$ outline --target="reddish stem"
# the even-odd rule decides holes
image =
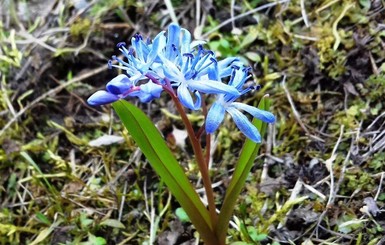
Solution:
[[[213,234],[215,235],[218,217],[216,210],[214,195],[208,169],[208,157],[210,157],[209,150],[210,152],[210,143],[208,143],[209,148],[206,147],[206,156],[203,155],[202,148],[200,142],[200,135],[198,138],[195,133],[191,123],[188,118],[186,113],[175,92],[170,82],[167,78],[165,80],[166,84],[162,84],[154,77],[150,73],[145,75],[153,82],[157,84],[162,85],[164,89],[171,97],[174,102],[177,109],[186,127],[191,144],[195,155],[199,170],[201,174],[208,202],[208,207],[212,224]],[[203,104],[205,117],[206,117],[207,113],[207,108],[204,102]],[[219,244],[225,243],[219,241],[218,240]],[[206,138],[207,141],[207,135]]]
[[[192,145],[193,149],[195,155],[199,170],[202,176],[203,183],[207,197],[210,215],[211,216],[212,226],[214,230],[216,226],[218,217],[216,211],[215,201],[213,192],[212,185],[207,166],[205,158],[203,154],[201,145],[199,140],[196,136],[193,128],[191,122],[190,122],[184,109],[179,100],[175,94],[173,90],[171,90],[166,86],[164,86],[166,92],[168,92],[175,104],[178,111],[179,112],[184,123],[189,136],[190,141]]]

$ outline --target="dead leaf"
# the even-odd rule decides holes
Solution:
[[[124,142],[124,138],[122,136],[108,135],[104,135],[94,140],[91,140],[88,144],[93,147],[99,147],[104,145],[108,145],[115,144],[115,143],[119,144]]]

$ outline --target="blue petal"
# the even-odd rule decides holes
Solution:
[[[186,82],[191,90],[195,90],[208,94],[224,94],[239,95],[239,91],[233,87],[230,86],[221,82],[216,81],[212,80],[188,80],[190,81],[186,81]]]
[[[131,73],[129,79],[132,86],[136,85],[138,81],[145,79],[149,79],[140,72],[136,70],[134,73]]]
[[[183,28],[181,30],[183,35],[181,41],[181,53],[182,55],[186,53],[190,53],[191,49],[190,50],[191,39],[191,35],[189,31]]]
[[[245,77],[245,73],[242,69],[242,67],[240,67],[234,70],[236,71],[233,73],[231,78],[229,84],[230,85],[237,88],[237,89],[241,89],[243,86],[246,80],[244,79]]]
[[[228,67],[231,67],[231,64],[236,61],[239,61],[239,58],[235,57],[229,57],[227,58],[226,58],[218,62],[218,67],[220,70],[224,69]]]
[[[126,92],[132,88],[133,84],[129,78],[126,75],[122,74],[116,77],[109,82],[107,83],[106,87],[107,91],[113,94],[117,95],[122,94]]]
[[[275,121],[275,117],[271,112],[265,111],[249,105],[242,103],[237,102],[233,102],[232,105],[233,106],[238,109],[244,110],[245,111],[252,115],[254,117],[267,123],[274,123]]]
[[[161,50],[165,48],[166,44],[166,38],[164,34],[166,32],[162,31],[164,32],[160,32],[154,39],[151,48],[149,55],[148,53],[147,61],[147,65],[149,66],[154,62],[157,57],[157,56],[160,51]]]
[[[207,54],[203,56],[198,56],[197,54],[196,58],[198,58],[198,62],[195,64],[195,68],[193,63],[192,66],[199,74],[197,74],[197,76],[201,76],[202,75],[207,74],[208,67],[215,66],[216,66],[217,61],[214,56],[210,53]]]
[[[190,45],[190,49],[192,49],[198,46],[206,44],[208,42],[201,40],[195,40],[193,41],[192,41]]]
[[[131,93],[127,95],[132,97],[137,96],[142,103],[147,103],[154,99],[155,97],[150,94],[152,93],[147,93],[141,90],[137,90],[132,92]]]
[[[229,66],[229,67],[224,68],[219,70],[219,77],[222,78],[230,76],[232,74],[233,68]]]
[[[212,133],[217,130],[217,129],[222,122],[224,118],[225,114],[225,109],[222,104],[215,102],[214,102],[210,108],[207,115],[205,124],[205,128],[207,133]]]
[[[194,94],[195,94],[196,100],[194,104],[194,110],[198,110],[201,106],[201,94],[197,91],[195,91]]]
[[[144,52],[146,48],[148,49],[147,43],[146,45],[141,38],[138,38],[138,34],[131,39],[131,42],[133,48],[134,48],[136,55],[136,56],[141,62],[145,62],[145,60],[144,56],[145,52]]]
[[[169,59],[174,58],[174,50],[173,46],[176,46],[174,47],[179,48],[180,30],[181,29],[178,24],[173,23],[169,25],[168,30],[167,40],[166,51],[166,57]]]
[[[161,85],[153,83],[154,82],[149,81],[149,82],[140,85],[139,88],[137,87],[131,91],[130,92],[128,95],[129,96],[136,96],[140,98],[148,95],[152,97],[153,98],[159,98],[163,89],[163,88]]]
[[[227,58],[218,62],[219,78],[227,77],[233,74],[234,68],[234,66],[238,66],[238,67],[242,66],[242,63],[240,63],[238,58],[232,57],[228,57],[230,58]],[[229,84],[232,84],[232,82],[229,82]]]
[[[143,84],[139,86],[141,91],[143,91],[145,93],[150,94],[155,98],[159,98],[162,91],[163,91],[163,87],[161,85],[153,83],[154,82],[148,82],[145,84]]]
[[[96,92],[88,98],[87,103],[94,106],[98,105],[102,105],[114,102],[120,99],[119,98],[119,97],[106,91],[102,90],[103,91],[98,91]]]
[[[177,95],[182,104],[183,105],[188,108],[194,110],[195,110],[195,106],[191,95],[190,92],[187,87],[185,83],[181,83],[179,87],[177,89]]]
[[[261,136],[257,128],[249,121],[247,117],[240,112],[240,111],[233,107],[229,107],[228,106],[227,111],[232,117],[235,123],[242,133],[250,139],[256,143],[260,143],[261,141]]]
[[[176,82],[181,82],[183,81],[179,81],[184,77],[180,70],[179,69],[174,63],[167,59],[164,55],[160,54],[159,55],[163,63],[161,67],[162,68],[164,73],[169,80]]]
[[[209,67],[208,68],[208,77],[211,81],[212,80],[218,81],[220,77],[219,76],[217,64],[214,64]]]
[[[147,94],[143,93],[142,95],[141,93],[139,97],[138,95],[139,100],[143,103],[147,103],[153,100],[154,98],[151,94]]]

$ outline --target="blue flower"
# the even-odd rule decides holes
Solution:
[[[205,50],[202,45],[204,41],[191,41],[191,35],[189,31],[180,27],[176,24],[170,24],[167,33],[163,31],[156,36],[153,41],[148,40],[144,41],[142,35],[136,34],[131,40],[131,47],[127,48],[125,43],[119,43],[117,46],[124,56],[124,60],[114,55],[112,59],[119,62],[116,64],[109,60],[109,67],[115,67],[124,70],[127,76],[118,76],[107,84],[106,91],[98,91],[88,99],[90,104],[95,105],[110,103],[128,96],[136,96],[143,102],[147,102],[159,97],[162,91],[162,87],[167,86],[169,91],[175,91],[182,105],[195,111],[201,107],[201,93],[208,94],[235,96],[239,96],[241,91],[234,86],[222,82],[222,79],[228,77],[232,74],[232,64],[239,60],[236,58],[228,58],[218,62],[213,52],[209,50]]]
[[[139,98],[141,102],[148,102],[155,98],[159,98],[161,93],[163,89],[161,85],[155,84],[150,82],[136,86],[133,81],[129,79],[126,75],[122,74],[123,75],[119,75],[110,81],[106,86],[106,91],[101,90],[96,92],[87,100],[88,104],[93,105],[102,105],[114,102],[120,99],[126,98],[128,96],[135,96]]]
[[[166,42],[166,38],[163,31],[158,34],[154,39],[152,43],[149,39],[145,44],[143,37],[139,34],[136,34],[131,40],[131,47],[127,50],[125,42],[118,43],[117,46],[127,60],[127,62],[123,60],[116,56],[113,56],[112,59],[118,61],[119,65],[113,65],[111,61],[109,61],[109,68],[115,67],[126,71],[127,74],[134,83],[138,81],[143,79],[147,79],[146,74],[152,70],[151,68],[154,64],[158,57],[158,53],[165,48]]]
[[[135,90],[130,93],[129,92],[129,96],[135,96],[139,98],[142,103],[147,103],[151,101],[156,98],[159,98],[163,89],[163,88],[161,85],[153,83],[154,82],[147,82],[147,83],[140,85],[139,84],[139,89]]]
[[[126,75],[120,75],[111,80],[106,86],[106,91],[98,91],[91,96],[87,101],[90,105],[101,105],[111,103],[129,96],[135,96],[139,98],[141,102],[146,103],[156,98],[159,98],[163,89],[160,84],[156,84],[149,80],[146,76],[147,73],[151,72],[151,67],[157,58],[160,51],[165,48],[166,37],[164,36],[164,32],[160,32],[152,42],[148,41],[145,43],[141,35],[137,34],[131,39],[131,47],[127,50],[125,42],[118,43],[117,46],[127,60],[127,62],[114,55],[111,59],[118,61],[118,65],[112,64],[112,60],[108,61],[109,68],[115,67],[126,71]],[[137,86],[138,82],[145,80],[144,82]]]
[[[191,43],[191,34],[185,29],[181,28],[175,24],[171,24],[168,29],[166,45],[165,50],[158,55],[162,63],[161,68],[161,72],[170,83],[172,87],[177,88],[177,95],[182,104],[189,109],[196,110],[201,107],[201,97],[200,93],[211,94],[223,94],[225,93],[235,95],[239,94],[238,90],[226,84],[221,82],[221,78],[227,74],[219,70],[220,67],[230,64],[231,60],[218,64],[213,52],[208,50],[204,50],[201,43]],[[196,44],[198,44],[198,48],[194,49]],[[194,103],[194,99],[192,95],[196,98]],[[232,61],[236,60],[235,57]]]
[[[271,113],[240,102],[235,102],[239,97],[255,88],[255,87],[242,88],[248,79],[249,68],[242,68],[233,64],[233,71],[231,75],[229,85],[238,90],[239,91],[239,95],[223,94],[218,94],[216,100],[211,107],[208,112],[205,124],[206,133],[212,133],[217,130],[217,129],[223,120],[226,112],[228,112],[241,132],[254,142],[259,143],[261,142],[261,136],[257,129],[241,111],[245,111],[254,117],[268,123],[272,123],[275,122],[275,116]]]
[[[259,132],[242,112],[246,112],[256,118],[268,123],[272,123],[276,120],[272,113],[235,101],[242,95],[255,88],[251,86],[244,88],[245,83],[249,78],[249,68],[245,68],[240,62],[238,58],[232,57],[217,61],[213,52],[203,48],[204,41],[191,41],[191,35],[189,31],[180,27],[176,24],[170,24],[167,32],[160,32],[153,41],[149,40],[144,41],[142,35],[136,34],[131,40],[131,47],[127,48],[125,43],[119,43],[117,46],[124,56],[124,60],[114,55],[113,60],[118,61],[117,65],[109,61],[109,67],[115,67],[124,70],[126,74],[119,75],[106,84],[106,91],[97,91],[87,100],[90,105],[102,105],[132,96],[138,97],[140,101],[146,103],[160,96],[164,89],[177,95],[181,104],[190,109],[195,110],[201,108],[201,94],[214,94],[216,99],[208,112],[205,124],[206,132],[213,133],[223,121],[226,112],[230,114],[239,129],[249,138],[255,142],[261,142],[261,137]],[[221,81],[230,76],[228,84]]]

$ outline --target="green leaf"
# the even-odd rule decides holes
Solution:
[[[267,238],[267,234],[259,234],[256,228],[254,227],[247,227],[248,233],[251,239],[255,242],[257,242],[265,240]]]
[[[246,52],[245,55],[247,58],[254,62],[259,63],[262,59],[258,53],[254,52]]]
[[[95,221],[92,219],[87,218],[87,214],[82,212],[80,215],[79,219],[80,221],[81,227],[84,229],[88,226],[92,224]]]
[[[83,139],[81,139],[74,134],[69,130],[65,128],[65,127],[58,124],[53,121],[49,121],[48,124],[51,126],[58,128],[58,129],[63,131],[66,135],[67,139],[72,143],[76,145],[87,145],[87,141],[86,143]]]
[[[102,237],[97,237],[94,235],[90,233],[88,233],[88,241],[80,243],[82,245],[103,245],[107,244],[106,240]]]
[[[255,143],[251,140],[247,139],[244,145],[233,175],[229,185],[227,189],[225,197],[218,219],[218,225],[216,228],[216,233],[218,238],[223,240],[226,235],[230,219],[233,212],[236,201],[241,191],[244,186],[246,179],[253,165],[255,159],[258,153],[260,148],[260,144]],[[262,138],[264,135],[268,124],[254,118],[253,123],[257,128],[260,131]],[[270,101],[265,97],[260,101],[258,108],[262,110],[268,110],[270,105]]]
[[[258,35],[258,30],[255,26],[255,28],[249,28],[247,35],[245,36],[240,45],[240,47],[241,49],[246,47],[251,44],[257,39]]]
[[[184,222],[189,222],[190,220],[187,214],[183,209],[184,208],[180,208],[180,207],[176,209],[175,213],[177,217],[178,217],[181,222],[186,223]]]
[[[365,222],[369,221],[367,220],[369,219],[357,219],[355,215],[351,215],[347,214],[348,215],[344,215],[337,220],[338,227],[338,231],[345,234],[351,233],[352,231],[356,230],[365,226]]]
[[[124,125],[151,165],[156,172],[166,184],[171,192],[189,216],[192,222],[204,240],[211,244],[216,244],[216,239],[208,211],[201,201],[198,195],[186,176],[184,171],[166,144],[158,130],[153,123],[141,110],[123,99],[113,103],[113,107],[122,121]]]
[[[234,242],[229,245],[251,245],[253,244],[241,241],[236,241],[238,242]]]
[[[100,224],[102,227],[103,225],[115,228],[125,229],[124,223],[123,225],[119,220],[113,219],[105,219],[107,220],[103,220]]]
[[[48,225],[51,225],[51,223],[45,215],[40,212],[37,212],[36,214],[36,218],[41,222]]]
[[[371,1],[369,0],[359,0],[360,5],[366,10],[369,10],[371,7]]]

